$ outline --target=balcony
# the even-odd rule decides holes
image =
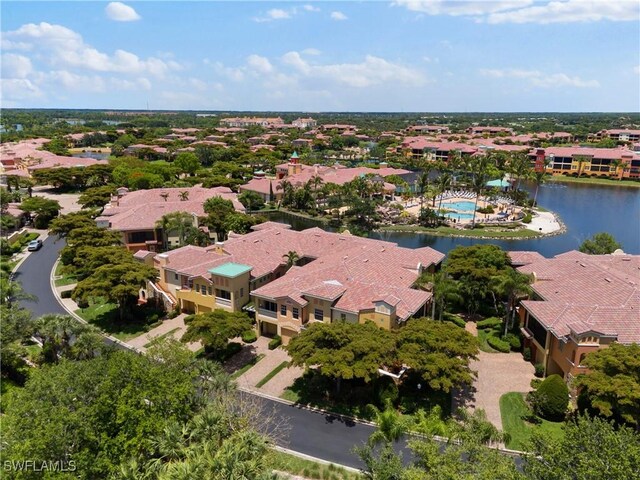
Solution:
[[[263,316],[275,319],[277,318],[277,313],[278,312],[269,310],[262,308],[258,308],[258,314]]]
[[[231,300],[220,297],[216,297],[215,300],[217,306],[221,306],[230,307],[232,306]]]

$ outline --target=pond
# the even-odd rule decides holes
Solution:
[[[536,251],[548,258],[570,250],[577,249],[584,240],[599,232],[607,232],[613,235],[627,253],[640,254],[640,189],[582,184],[569,184],[549,183],[541,186],[538,195],[539,205],[558,214],[567,227],[567,231],[560,235],[532,239],[504,240],[444,237],[425,234],[394,232],[373,232],[370,237],[397,243],[402,247],[416,248],[428,246],[445,253],[459,245],[468,246],[476,244],[496,244],[507,250],[527,250]],[[332,231],[320,222],[297,218],[282,212],[278,212],[270,215],[271,220],[291,224],[294,229],[299,230],[316,226]],[[528,184],[527,189],[532,192],[535,187]]]
[[[84,158],[90,158],[98,160],[104,160],[108,159],[110,155],[109,153],[91,152],[82,152],[78,153],[72,154],[73,157]]]

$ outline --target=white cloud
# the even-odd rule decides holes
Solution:
[[[486,20],[490,24],[507,23],[537,23],[542,24],[579,22],[591,22],[603,20],[616,21],[638,21],[640,17],[640,3],[632,0],[609,1],[597,0],[568,0],[564,1],[553,1],[543,5],[539,5],[508,12],[491,13]]]
[[[106,15],[112,20],[116,21],[125,22],[135,21],[141,19],[140,15],[131,7],[120,2],[111,2],[106,6],[105,11]]]
[[[633,67],[634,74],[635,73],[640,75],[640,65]]]
[[[130,74],[149,74],[160,77],[171,71],[181,69],[180,63],[173,61],[164,61],[154,57],[150,57],[145,60],[130,52],[118,49],[111,55],[101,52],[85,43],[81,35],[63,26],[42,22],[38,24],[26,24],[14,31],[8,32],[4,35],[12,42],[14,38],[20,43],[27,45],[44,61],[59,69],[74,68],[104,72],[116,72]]]
[[[251,54],[247,59],[247,63],[249,67],[257,73],[266,74],[273,72],[273,67],[267,58],[255,54]]]
[[[600,87],[598,80],[584,80],[576,76],[570,76],[564,73],[558,73],[548,74],[535,70],[511,69],[481,69],[480,74],[487,77],[494,78],[512,78],[521,79],[529,82],[532,86],[544,88],[565,87],[588,88]]]
[[[300,56],[298,52],[289,52],[283,56],[283,62],[293,67],[303,76],[318,79],[334,81],[352,87],[360,88],[387,83],[398,83],[410,86],[419,86],[426,83],[426,79],[421,72],[389,61],[382,58],[369,55],[360,63],[351,63],[320,65],[311,65]]]
[[[64,70],[50,71],[46,75],[47,80],[49,80],[59,84],[69,90],[79,91],[94,92],[94,93],[105,92],[107,83],[103,78],[97,75],[81,75]]]
[[[2,94],[3,103],[11,104],[17,101],[30,100],[44,97],[42,90],[29,79],[19,79],[15,78],[13,79],[3,79],[0,85],[0,90]]]
[[[205,64],[211,64],[217,74],[221,76],[229,79],[235,82],[239,82],[244,80],[244,72],[239,68],[227,67],[221,62],[212,62],[208,60],[205,60]]]
[[[517,8],[521,8],[532,4],[534,0],[462,0],[458,1],[444,0],[395,0],[392,5],[402,6],[412,11],[433,15],[467,16],[482,15]]]
[[[313,48],[309,48],[302,50],[302,52],[303,54],[316,56],[321,54],[321,51],[317,49]]]
[[[319,12],[320,10],[320,8],[310,5],[307,4],[307,5],[302,6],[303,10],[313,12]]]
[[[269,9],[264,17],[255,17],[254,20],[259,23],[266,22],[271,22],[269,21],[288,19],[292,18],[292,11],[294,10],[289,11],[281,9]]]
[[[22,55],[10,54],[4,54],[2,57],[2,78],[9,78],[16,79],[25,78],[32,73],[33,69],[30,59]]]
[[[343,21],[348,19],[348,17],[343,13],[339,11],[332,11],[330,17],[331,15],[331,19],[339,21]]]

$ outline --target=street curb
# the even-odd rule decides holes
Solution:
[[[16,264],[13,268],[11,272],[12,273],[14,273],[21,265],[32,253],[25,250],[18,253],[20,254],[17,255],[21,255],[21,256]],[[40,233],[38,239],[40,239],[44,242],[48,237],[49,239],[48,230],[45,234]]]
[[[320,458],[309,455],[285,448],[280,446],[274,445],[271,449],[307,460],[317,463],[325,465],[333,465],[351,472],[361,474],[362,470],[337,463],[328,461]]]
[[[50,287],[56,300],[69,315],[82,324],[89,325],[89,323],[65,305],[55,286],[55,272],[60,261],[60,257],[55,261],[50,273]],[[110,335],[101,332],[102,336],[109,339],[112,342],[119,345],[124,348],[140,354],[144,353],[144,352]]]

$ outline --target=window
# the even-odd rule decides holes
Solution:
[[[201,286],[200,287],[201,291],[200,289],[202,295],[206,295],[207,293],[206,287],[207,286],[203,285]]]
[[[244,296],[244,288],[240,288],[240,298],[243,298]]]
[[[299,309],[296,307],[292,307],[292,315],[294,319],[298,319],[299,317]]]
[[[212,295],[212,287],[210,286],[208,286],[208,294],[211,295]]]
[[[268,301],[264,301],[263,306],[264,309],[272,312],[276,312],[277,310],[277,304],[273,302]]]
[[[178,273],[174,273],[174,279],[177,280],[179,279],[179,277]]]
[[[281,305],[280,309],[280,313],[282,316],[286,316],[287,314],[287,309],[286,305]]]
[[[323,321],[323,317],[324,317],[323,313],[324,313],[322,309],[314,309],[314,319],[318,321]]]
[[[341,313],[340,316],[340,320],[342,321],[346,321],[346,315],[345,313]]]
[[[231,295],[229,291],[216,289],[216,297],[224,299],[229,300],[231,299]]]

